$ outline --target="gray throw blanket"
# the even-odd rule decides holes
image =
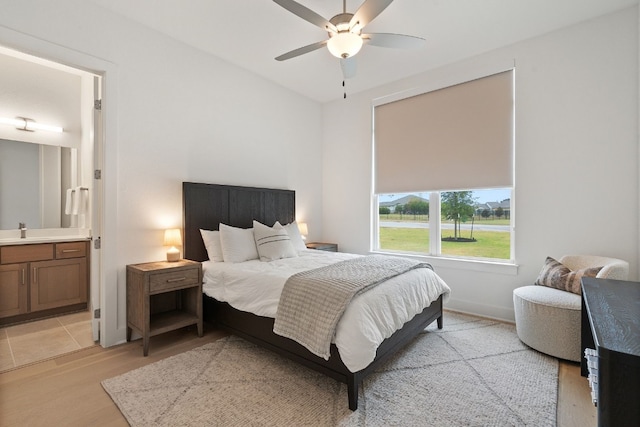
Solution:
[[[330,355],[330,347],[337,324],[351,300],[357,294],[405,272],[418,268],[432,268],[429,264],[398,257],[372,255],[344,261],[292,275],[285,284],[280,299],[274,325],[274,332],[279,335],[293,339],[318,356],[328,360]]]

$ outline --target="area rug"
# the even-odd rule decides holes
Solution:
[[[558,361],[530,349],[520,342],[512,325],[446,311],[442,331],[432,325],[375,373],[366,378],[360,389],[359,409],[353,412],[348,409],[346,386],[239,338],[231,336],[101,382],[131,426],[538,426],[556,426]]]

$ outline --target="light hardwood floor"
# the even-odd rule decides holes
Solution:
[[[101,381],[216,340],[226,335],[205,324],[205,335],[198,339],[194,326],[151,338],[149,357],[142,357],[142,341],[138,340],[106,349],[96,346],[42,362],[0,373],[0,426],[125,426],[129,425],[110,398],[102,388]],[[591,403],[586,379],[581,377],[579,365],[561,361],[559,375],[558,427],[588,427],[596,425],[595,410]]]

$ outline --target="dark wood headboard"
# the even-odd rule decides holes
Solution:
[[[248,228],[252,227],[254,219],[264,224],[271,226],[277,221],[284,225],[295,220],[295,191],[287,190],[199,183],[183,182],[184,258],[197,261],[206,261],[208,257],[199,229],[218,230],[220,222],[235,227]]]

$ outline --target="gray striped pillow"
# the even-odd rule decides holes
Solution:
[[[259,222],[254,220],[253,225],[255,244],[261,261],[270,261],[285,258],[297,257],[298,255],[291,242],[289,235],[279,222],[276,222],[273,227],[269,227]]]
[[[547,257],[544,265],[537,279],[534,284],[558,289],[578,294],[581,294],[581,277],[595,277],[603,267],[596,267],[572,271],[567,267],[558,261],[550,257]]]

